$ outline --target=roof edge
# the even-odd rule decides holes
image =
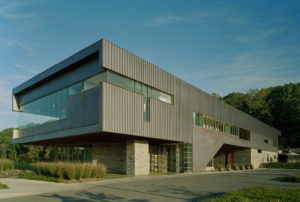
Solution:
[[[103,38],[94,43],[70,56],[62,61],[54,65],[40,73],[30,79],[26,81],[14,88],[13,87],[12,93],[15,94],[19,93],[34,85],[43,80],[49,77],[54,74],[63,70],[69,66],[79,61],[96,52],[100,50],[102,47],[101,45]]]

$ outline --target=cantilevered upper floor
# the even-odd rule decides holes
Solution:
[[[194,125],[224,133],[250,144],[252,134],[259,134],[262,139],[266,138],[272,140],[274,148],[276,148],[279,131],[256,119],[234,108],[167,72],[121,48],[105,40],[102,39],[93,44],[13,89],[13,110],[19,112],[19,126],[14,135],[14,143],[34,143],[41,144],[45,141],[53,140],[58,143],[60,138],[72,137],[87,134],[101,135],[106,134],[118,134],[137,137],[189,143],[193,143],[193,129]]]

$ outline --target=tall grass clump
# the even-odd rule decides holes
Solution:
[[[13,169],[14,167],[14,162],[12,160],[6,159],[0,159],[0,171],[4,171]]]
[[[75,178],[78,180],[79,180],[83,177],[84,173],[84,165],[79,163],[77,163],[73,165],[76,166],[76,174]]]
[[[84,169],[83,178],[87,179],[85,178],[91,178],[91,177],[93,166],[92,164],[85,164]]]
[[[103,165],[94,165],[90,163],[80,163],[60,162],[41,162],[33,164],[32,168],[35,173],[47,176],[56,177],[62,179],[67,179],[71,180],[75,179],[79,180],[82,178],[102,178],[105,176],[106,172],[106,167]]]

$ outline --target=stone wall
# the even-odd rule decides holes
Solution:
[[[93,163],[96,164],[100,164],[98,163],[105,165],[107,168],[107,172],[110,173],[114,173],[125,174],[126,172],[126,142],[104,142],[100,143],[94,144],[92,146],[92,153]]]
[[[251,150],[249,149],[244,149],[242,150],[234,151],[234,164],[250,164],[251,162]]]
[[[224,168],[225,166],[225,153],[218,152],[214,157],[213,160],[214,167],[215,167],[217,168],[219,164],[223,165]]]
[[[127,140],[126,151],[126,172],[127,174],[136,175],[148,175],[150,170],[150,163],[149,146],[148,141],[138,140]]]

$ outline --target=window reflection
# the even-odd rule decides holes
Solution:
[[[24,113],[19,113],[19,128],[23,129],[62,119],[65,119],[67,115],[66,113],[67,103],[67,96],[74,95],[98,86],[101,81],[105,81],[112,84],[126,89],[144,95],[144,120],[149,122],[149,97],[159,100],[166,103],[172,104],[173,100],[172,96],[156,89],[150,87],[139,82],[119,75],[108,71],[106,71],[95,75],[73,85],[58,91],[21,106],[19,111]]]
[[[233,125],[231,125],[220,120],[198,113],[193,112],[193,124],[198,126],[212,130],[214,130],[230,134],[237,136],[241,139],[250,140],[250,131]]]
[[[43,97],[31,102],[21,106],[20,111],[24,113],[19,113],[19,128],[22,129],[32,127],[46,123],[66,118],[66,101],[68,96],[76,94],[81,92],[82,88],[81,82],[80,82],[51,94]]]

